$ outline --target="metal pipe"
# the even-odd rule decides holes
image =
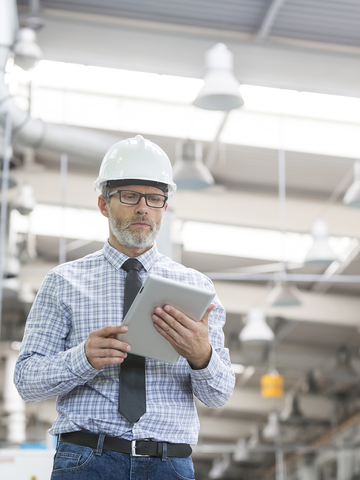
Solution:
[[[36,148],[40,147],[62,153],[66,151],[68,155],[74,155],[97,160],[101,159],[110,146],[121,139],[116,135],[107,134],[85,129],[62,125],[58,125],[46,123],[38,119],[32,119],[27,112],[21,111],[14,102],[4,81],[5,68],[10,50],[15,38],[18,22],[15,0],[0,0],[0,106],[10,114],[12,121],[12,127],[14,131],[13,140],[25,146]],[[0,124],[4,125],[4,121],[0,116]]]
[[[62,264],[66,262],[66,240],[65,236],[66,216],[65,205],[66,207],[66,188],[67,178],[68,160],[68,156],[64,152],[61,156],[60,174],[61,190],[61,205],[62,209],[61,216],[61,228],[59,240],[59,264]]]
[[[7,199],[9,180],[9,173],[10,159],[12,154],[11,149],[11,117],[9,113],[6,115],[5,130],[4,152],[3,157],[3,165],[1,194],[1,205],[0,228],[0,339],[1,337],[2,304],[3,294],[4,270],[6,247],[7,213],[8,203]]]
[[[257,34],[257,40],[264,40],[269,34],[272,28],[277,16],[280,9],[285,1],[286,0],[273,0],[268,9]]]

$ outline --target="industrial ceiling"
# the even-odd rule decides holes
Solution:
[[[327,275],[315,281],[298,282],[302,303],[295,307],[269,307],[266,300],[276,278],[271,276],[279,270],[279,262],[262,256],[244,256],[187,249],[179,236],[176,240],[176,258],[186,265],[204,272],[223,274],[223,279],[214,279],[215,286],[228,314],[225,333],[233,364],[240,366],[234,395],[225,407],[215,411],[198,404],[201,426],[200,441],[194,457],[199,479],[207,478],[214,458],[225,463],[223,476],[214,478],[271,478],[275,471],[275,443],[261,437],[257,444],[256,433],[264,428],[272,411],[283,411],[286,401],[261,398],[260,380],[274,361],[285,382],[285,392],[298,398],[302,414],[297,421],[289,419],[281,423],[282,441],[289,470],[302,448],[312,452],[358,412],[358,381],[360,373],[360,282],[335,281],[335,275],[360,276],[360,211],[343,206],[342,197],[351,180],[352,166],[360,154],[359,140],[360,119],[309,118],[295,114],[285,114],[286,131],[295,130],[301,141],[286,148],[286,232],[307,235],[315,218],[320,215],[326,220],[331,236],[350,239],[341,259],[329,267],[289,266],[289,273]],[[45,60],[199,79],[203,74],[205,52],[218,42],[224,42],[234,55],[234,72],[240,84],[349,98],[356,103],[360,95],[360,4],[356,1],[294,0],[186,1],[162,0],[104,1],[18,0],[20,20],[35,14],[44,20],[44,27],[36,32]],[[216,185],[201,191],[178,191],[173,206],[173,215],[180,227],[190,222],[272,231],[279,231],[278,156],[277,140],[262,141],[274,124],[278,125],[279,113],[257,112],[247,106],[245,93],[245,108],[230,113],[227,125],[239,133],[237,141],[226,141],[231,132],[225,128],[217,143],[216,134],[223,115],[214,116],[214,134],[192,139],[202,141],[204,158],[215,151],[211,169]],[[91,187],[101,160],[101,155],[70,154],[66,198],[62,197],[60,174],[60,153],[38,146],[30,151],[15,141],[15,147],[24,159],[24,166],[12,171],[13,177],[33,185],[38,205],[66,206],[85,212],[96,209],[96,196]],[[113,142],[140,133],[159,144],[174,163],[178,144],[185,136],[145,127],[139,131],[123,118],[120,128],[63,121],[91,135],[106,134]],[[60,238],[43,233],[36,237],[37,258],[21,266],[19,280],[28,282],[37,290],[47,270],[58,264]],[[273,347],[249,346],[239,342],[239,334],[245,323],[247,312],[254,306],[263,307],[276,337]],[[25,311],[20,312],[16,295],[8,295],[4,304],[2,335],[4,348],[21,337]],[[53,402],[45,402],[42,408],[28,406],[29,437],[34,438],[48,426],[55,414]],[[101,240],[67,237],[67,257],[69,261],[102,247]],[[354,376],[335,379],[332,375],[343,346],[350,353]],[[244,460],[225,462],[241,440],[256,446]],[[258,138],[251,140],[244,132],[252,122]],[[31,108],[36,109],[36,91],[44,93],[45,87],[35,85]],[[268,278],[243,278],[246,272],[269,274]],[[127,99],[120,95],[115,99],[120,103]],[[13,188],[9,199],[17,197]],[[310,140],[319,141],[315,149]],[[239,275],[231,281],[229,274]],[[354,150],[345,149],[354,143]]]

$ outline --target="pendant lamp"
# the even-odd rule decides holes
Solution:
[[[359,160],[354,163],[354,181],[345,194],[343,199],[343,203],[347,206],[358,208],[360,208],[360,162]]]
[[[303,423],[305,419],[300,409],[299,404],[298,397],[293,394],[288,394],[285,398],[285,403],[284,408],[280,414],[281,421],[293,424],[299,424]]]
[[[286,281],[280,280],[275,286],[269,295],[267,301],[270,307],[278,307],[297,306],[301,304],[299,297],[299,293],[298,289],[294,286],[290,285],[290,283]]]
[[[24,27],[19,29],[13,49],[15,56],[15,63],[21,68],[26,71],[33,69],[41,59],[43,55],[41,50],[36,41],[36,33],[32,28]]]
[[[190,140],[187,140],[179,144],[178,143],[177,156],[173,169],[173,178],[179,189],[188,189],[192,190],[205,188],[214,184],[214,179],[208,169],[202,161],[202,143]]]
[[[244,103],[239,90],[239,83],[235,77],[233,71],[233,55],[224,44],[219,43],[206,52],[205,57],[205,65],[204,84],[193,103],[194,106],[207,110],[228,111],[241,107]]]
[[[243,437],[237,441],[235,448],[235,450],[232,457],[235,462],[248,461],[250,456],[246,441]]]
[[[337,256],[328,243],[328,227],[325,221],[320,218],[316,219],[311,228],[311,233],[313,237],[313,244],[306,256],[304,262],[305,265],[321,265],[326,266],[330,265],[333,261],[337,260]]]
[[[239,337],[240,341],[245,343],[258,344],[262,344],[270,342],[274,340],[275,336],[273,332],[266,322],[266,318],[264,313],[262,309],[258,308],[252,308],[249,312],[247,318],[247,322],[245,326],[241,331]]]
[[[264,439],[273,440],[279,438],[280,434],[280,429],[278,417],[278,413],[274,411],[275,412],[270,412],[268,416],[268,421],[262,431],[262,435]]]
[[[331,380],[335,382],[351,382],[358,381],[359,377],[357,373],[354,369],[351,364],[351,352],[347,346],[343,345],[344,346],[339,347],[336,353],[336,366],[334,370],[329,375]]]

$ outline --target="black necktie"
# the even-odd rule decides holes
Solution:
[[[119,379],[119,398],[118,411],[131,423],[136,423],[146,411],[145,376],[145,357],[129,354],[121,365]],[[123,316],[125,316],[142,285],[139,273],[143,266],[138,259],[130,258],[121,266],[127,273],[125,283],[124,306]]]

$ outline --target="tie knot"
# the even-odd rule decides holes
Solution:
[[[135,258],[130,258],[126,261],[125,261],[121,268],[128,272],[131,270],[135,270],[139,272],[143,267],[142,263],[138,260]]]

